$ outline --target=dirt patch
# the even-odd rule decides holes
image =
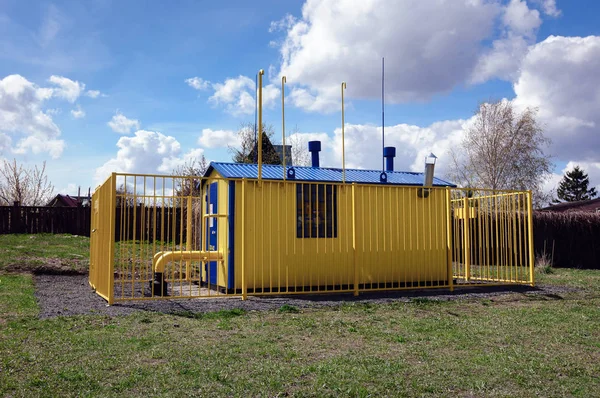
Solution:
[[[39,274],[62,275],[83,275],[87,274],[89,267],[89,260],[53,258],[48,258],[26,257],[12,263],[6,264],[3,269],[3,272],[12,273],[28,273]]]
[[[146,311],[166,313],[204,313],[237,308],[252,311],[276,310],[286,304],[300,308],[321,307],[334,307],[351,303],[386,303],[437,300],[443,301],[454,300],[490,300],[507,299],[512,295],[511,300],[520,297],[526,301],[532,294],[559,299],[565,294],[573,291],[574,289],[551,285],[535,287],[521,286],[463,288],[451,292],[447,290],[403,291],[364,293],[357,297],[350,294],[332,294],[297,296],[250,297],[244,302],[239,297],[207,299],[179,299],[117,303],[109,307],[105,300],[96,294],[89,285],[87,275],[53,275],[43,274],[34,276],[35,294],[39,304],[41,318],[87,314],[105,315],[109,316],[124,315],[139,311]]]

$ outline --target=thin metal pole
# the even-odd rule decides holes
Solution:
[[[258,89],[258,178],[259,184],[262,180],[262,77],[264,74],[264,70],[260,69],[258,73],[258,80],[259,84]]]
[[[254,142],[257,143],[257,123],[258,103],[258,72],[255,77],[255,115],[254,134]]]
[[[346,82],[342,82],[341,85],[342,108],[342,168],[343,172],[342,177],[342,182],[344,183],[346,182],[345,163],[345,134],[344,107],[344,91],[347,87]]]
[[[281,90],[282,112],[282,150],[283,172],[283,179],[285,182],[286,178],[286,156],[285,133],[285,125],[284,102],[284,85],[287,81],[286,76],[282,76]]]
[[[384,108],[385,110],[384,89],[384,59],[382,56],[382,171],[385,171],[385,159],[384,155],[385,143],[385,135],[384,133],[385,125]]]

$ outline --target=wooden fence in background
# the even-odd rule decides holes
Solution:
[[[14,206],[0,206],[0,234],[10,234],[63,233],[90,237],[90,229],[91,211],[90,207],[60,207],[26,206],[12,205]],[[162,209],[154,209],[151,213],[147,206],[139,205],[134,208],[133,206],[116,207],[116,219],[121,221],[115,228],[115,241],[137,239],[151,240],[158,239],[164,239],[169,240],[181,236],[181,209],[174,209],[170,207]]]
[[[56,207],[34,206],[24,206],[14,205],[12,206],[0,206],[0,234],[16,234],[21,233],[25,234],[48,233],[66,233],[75,235],[90,236],[90,223],[91,213],[89,207]]]

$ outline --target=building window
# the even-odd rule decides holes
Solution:
[[[297,238],[337,238],[337,186],[326,184],[297,184]]]

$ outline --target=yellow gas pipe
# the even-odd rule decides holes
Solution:
[[[258,127],[257,125],[258,131],[258,177],[259,185],[262,181],[262,77],[264,74],[264,70],[260,69],[258,73]]]
[[[347,87],[346,82],[342,82],[341,85],[342,108],[342,167],[343,171],[342,178],[342,182],[344,183],[346,182],[345,163],[345,145],[344,124],[345,126],[344,117],[344,91]]]
[[[286,156],[285,133],[285,125],[284,102],[284,85],[287,81],[286,76],[282,76],[281,90],[282,112],[282,150],[283,172],[283,179],[285,182],[286,178]]]

